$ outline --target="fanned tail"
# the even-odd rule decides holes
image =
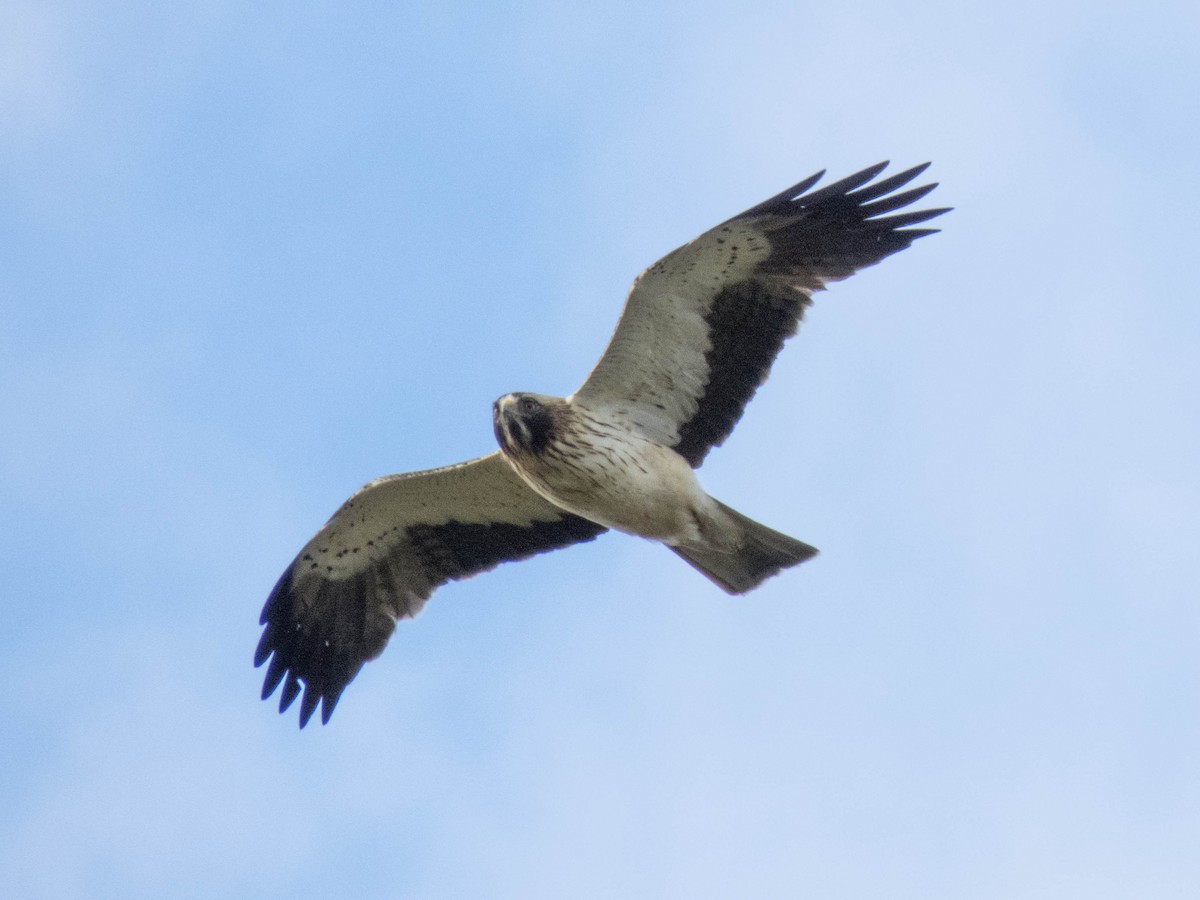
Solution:
[[[783,569],[802,563],[818,553],[817,549],[750,519],[716,500],[724,513],[741,528],[743,539],[741,546],[732,552],[706,548],[672,546],[670,549],[728,593],[735,595],[746,593]]]

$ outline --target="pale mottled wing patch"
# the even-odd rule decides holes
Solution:
[[[907,227],[943,214],[945,208],[886,215],[927,195],[935,183],[893,194],[925,170],[925,164],[872,183],[888,164],[883,163],[810,193],[821,172],[714,228],[655,263],[636,280],[610,345],[573,399],[629,423],[651,439],[677,450],[695,467],[729,435],[787,338],[794,334],[813,293],[891,255],[937,229]]]
[[[343,690],[365,663],[382,653],[398,619],[415,615],[437,586],[493,568],[497,565],[595,538],[604,527],[559,509],[531,490],[496,453],[456,466],[383,478],[368,484],[348,500],[305,547],[280,578],[265,605],[259,622],[265,627],[255,655],[256,667],[270,659],[263,687],[264,700],[283,684],[279,711],[285,711],[305,687],[299,715],[302,728],[320,703],[323,722],[327,722]]]

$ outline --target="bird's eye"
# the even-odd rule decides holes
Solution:
[[[537,401],[530,397],[523,397],[520,402],[520,408],[521,412],[528,414],[533,412],[537,409],[538,405]]]

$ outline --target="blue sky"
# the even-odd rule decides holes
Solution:
[[[95,3],[7,0],[0,9],[0,534],[5,551],[0,638],[0,873],[17,897],[634,897],[1191,898],[1200,893],[1200,618],[1196,225],[1200,14],[1193,3],[715,4],[373,4]],[[352,490],[377,475],[439,465],[490,451],[490,401],[510,389],[568,394],[602,350],[635,272],[706,228],[822,167],[842,175],[885,157],[907,166],[932,158],[945,232],[823,294],[733,437],[701,470],[714,496],[823,550],[820,557],[742,599],[729,599],[661,548],[616,536],[444,588],[347,691],[330,726],[304,730],[256,699],[262,675],[250,666],[262,599],[297,549]]]

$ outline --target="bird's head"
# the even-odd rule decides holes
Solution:
[[[509,393],[497,399],[493,405],[493,425],[496,438],[501,448],[508,454],[540,454],[555,436],[555,414],[565,403],[563,399],[528,393]]]

